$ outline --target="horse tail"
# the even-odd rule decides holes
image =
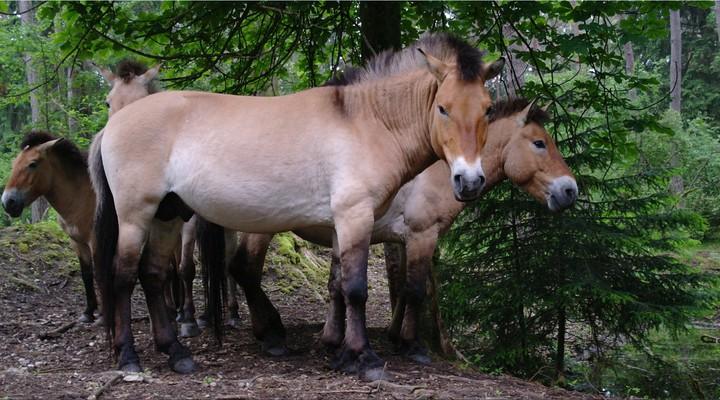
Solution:
[[[227,287],[225,273],[225,247],[224,228],[208,221],[198,215],[196,236],[202,269],[204,293],[209,323],[213,326],[214,333],[218,342],[222,344],[224,306],[226,302],[226,291]]]
[[[94,224],[94,267],[101,291],[102,305],[102,310],[106,332],[109,339],[113,339],[114,313],[115,309],[114,288],[114,268],[113,263],[117,249],[118,233],[118,220],[113,196],[108,183],[104,168],[101,151],[102,131],[96,137],[91,148],[89,161],[91,177],[96,196],[96,210]]]

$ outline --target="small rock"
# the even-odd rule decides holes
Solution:
[[[145,379],[144,378],[142,375],[138,374],[127,374],[123,379],[123,381],[128,382],[141,382]]]

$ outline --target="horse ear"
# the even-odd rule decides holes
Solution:
[[[449,65],[433,56],[424,52],[421,48],[416,49],[423,55],[425,61],[428,68],[433,75],[437,78],[439,82],[442,82],[445,78],[449,70]]]
[[[42,154],[46,153],[47,151],[57,144],[63,140],[65,140],[63,138],[59,138],[40,144],[37,148],[38,152]]]
[[[102,68],[93,62],[88,62],[89,66],[97,72],[101,74],[106,81],[111,85],[113,85],[114,81],[117,77],[116,76],[113,72],[108,69]]]
[[[146,71],[145,73],[138,77],[138,78],[143,85],[146,85],[150,83],[157,75],[162,65],[163,64],[157,64],[157,65]]]
[[[532,100],[519,114],[518,112],[517,121],[520,126],[525,126],[527,122],[527,117],[530,111],[535,105],[536,100]]]
[[[489,65],[485,67],[483,78],[486,82],[487,81],[495,77],[501,73],[504,67],[505,63],[505,59],[501,57],[501,58],[497,60]]]

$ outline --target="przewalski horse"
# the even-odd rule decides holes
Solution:
[[[450,169],[444,161],[438,161],[402,187],[385,214],[374,225],[371,242],[400,244],[400,255],[386,258],[400,260],[396,263],[387,262],[393,318],[389,331],[390,336],[406,356],[420,363],[430,362],[426,349],[421,343],[417,329],[419,313],[425,297],[431,262],[439,236],[446,232],[466,204],[455,199],[451,192],[451,184],[447,179]],[[552,139],[542,125],[549,116],[542,110],[532,106],[524,99],[497,102],[492,113],[486,144],[481,154],[483,167],[487,181],[483,194],[507,178],[553,211],[560,211],[572,205],[577,197],[577,184]],[[262,342],[264,350],[272,354],[284,353],[285,332],[278,313],[260,286],[265,255],[273,235],[241,233],[238,250],[228,267],[245,291],[255,336]],[[344,300],[339,291],[341,275],[336,250],[332,260],[332,270],[329,285],[331,301],[322,337],[323,342],[332,345],[342,339],[342,327],[344,323]],[[294,231],[303,238],[321,245],[332,246],[332,232],[326,229],[307,228]],[[386,253],[395,249],[386,247]]]
[[[181,233],[181,240],[172,261],[173,265],[177,267],[177,274],[173,275],[180,280],[177,285],[167,285],[165,297],[168,307],[177,311],[181,337],[194,337],[201,333],[195,317],[195,311],[193,295],[193,284],[196,274],[194,259],[195,239],[195,222],[194,218],[184,224]],[[111,90],[106,98],[106,105],[110,116],[132,102],[158,91],[153,82],[162,65],[157,65],[149,69],[142,64],[133,60],[124,60],[119,63],[115,73],[107,69],[97,68],[100,73],[111,86]],[[229,322],[232,326],[238,326],[237,310],[234,281],[229,281],[231,308],[231,318]],[[235,248],[230,242],[226,247],[230,251]],[[91,214],[94,215],[94,207]],[[171,290],[171,286],[176,290]]]
[[[337,368],[357,370],[365,380],[382,376],[384,362],[370,349],[365,324],[365,304],[367,297],[367,256],[374,220],[383,214],[402,185],[440,158],[452,165],[447,178],[456,197],[464,202],[477,198],[485,182],[479,155],[484,145],[491,101],[484,82],[498,73],[505,61],[484,65],[479,51],[460,40],[444,34],[426,35],[408,49],[395,53],[384,53],[369,63],[361,78],[348,86],[322,87],[278,97],[246,97],[195,92],[161,92],[139,100],[113,115],[91,150],[91,172],[99,203],[96,222],[98,269],[103,285],[103,307],[121,370],[140,370],[131,332],[130,296],[138,276],[148,301],[156,347],[169,355],[171,369],[185,373],[195,367],[188,349],[179,343],[164,309],[161,293],[180,225],[166,221],[164,233],[150,234],[154,219],[188,218],[194,212],[213,223],[240,231],[267,233],[317,226],[334,228],[333,241],[337,246],[343,279],[339,286],[346,306],[347,328],[336,344],[341,347],[333,364]],[[224,265],[215,265],[210,281],[212,310],[222,312],[219,290]]]
[[[86,296],[86,308],[79,319],[82,322],[89,323],[94,321],[97,304],[94,286],[92,255],[93,243],[92,229],[96,199],[87,169],[87,155],[67,139],[55,137],[46,132],[32,132],[25,137],[21,144],[21,151],[13,162],[13,167],[2,197],[3,208],[13,217],[19,216],[23,209],[40,196],[44,196],[60,216],[59,223],[68,236],[78,257]],[[116,73],[103,69],[98,70],[113,87],[105,101],[110,107],[109,114],[120,109],[124,106],[155,91],[152,82],[158,71],[159,66],[149,70],[140,64],[132,61],[123,61],[116,67]]]

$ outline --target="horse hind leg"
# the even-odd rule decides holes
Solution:
[[[165,299],[163,293],[168,284],[168,278],[171,260],[174,254],[182,222],[178,219],[173,221],[165,222],[154,221],[150,233],[150,237],[144,252],[140,270],[140,281],[144,291],[151,320],[154,339],[157,350],[169,355],[168,363],[172,370],[179,373],[192,373],[196,368],[189,349],[180,343],[177,339],[173,321],[167,312]]]
[[[244,291],[250,314],[254,336],[261,342],[263,352],[272,356],[280,356],[289,353],[286,344],[286,332],[281,320],[279,313],[267,296],[261,286],[262,275],[265,257],[272,235],[258,234],[244,234],[236,252],[229,266],[229,270]]]
[[[224,233],[225,247],[225,265],[227,282],[228,294],[227,298],[228,302],[228,314],[227,325],[234,329],[239,330],[241,327],[241,323],[239,315],[239,301],[237,288],[238,284],[231,274],[229,270],[232,260],[239,247],[238,242],[238,233],[231,230],[225,229]]]
[[[321,341],[329,351],[336,351],[341,345],[344,339],[345,321],[345,307],[346,307],[341,288],[341,269],[339,256],[337,254],[337,245],[335,244],[333,249],[330,274],[328,283],[329,299],[328,310],[321,337]]]
[[[181,238],[181,250],[179,271],[183,302],[179,320],[180,326],[180,337],[194,337],[199,335],[201,331],[195,318],[195,310],[193,292],[193,284],[196,273],[196,268],[194,260],[194,255],[196,228],[195,216],[187,222],[183,224]]]
[[[397,338],[401,354],[412,361],[422,364],[427,364],[431,362],[427,348],[420,339],[419,326],[427,290],[427,282],[430,276],[431,261],[437,242],[437,235],[432,232],[425,232],[421,234],[410,235],[406,243],[406,279],[405,286],[400,303],[404,303],[405,308],[395,310],[394,317],[403,317],[401,329]]]
[[[118,369],[128,372],[141,372],[139,358],[135,350],[131,322],[131,297],[137,280],[141,253],[146,236],[145,230],[132,224],[121,224],[118,229],[117,251],[114,268],[114,276],[112,282],[114,321],[108,321],[114,331],[113,345],[118,364]]]

